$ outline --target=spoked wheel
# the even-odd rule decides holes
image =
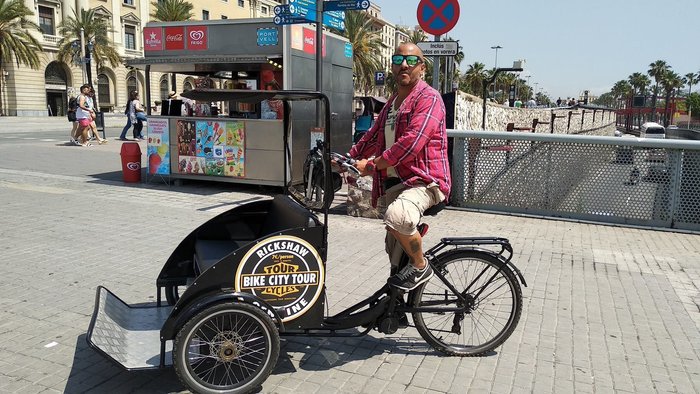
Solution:
[[[279,334],[275,325],[269,316],[252,305],[234,303],[216,305],[201,312],[185,324],[176,337],[173,352],[175,369],[182,383],[195,393],[248,393],[262,384],[271,372],[279,356]]]
[[[498,259],[484,252],[461,250],[455,250],[437,257],[434,269],[442,273],[447,280],[460,292],[465,296],[466,301],[462,303],[436,274],[429,281],[414,290],[412,296],[412,306],[417,307],[424,306],[454,308],[455,306],[464,308],[464,312],[417,312],[412,314],[417,329],[422,337],[435,349],[450,355],[467,356],[477,356],[482,355],[498,347],[511,335],[519,320],[522,307],[522,290],[514,273]]]

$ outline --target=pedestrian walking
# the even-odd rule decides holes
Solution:
[[[126,136],[127,132],[132,126],[135,127],[134,123],[132,123],[132,102],[137,92],[136,91],[132,91],[129,96],[128,102],[127,102],[124,114],[126,115],[127,122],[122,131],[120,135],[119,139],[123,141],[130,141]],[[134,130],[134,135],[136,135],[135,132]]]
[[[142,106],[139,99],[139,95],[138,91],[132,91],[131,96],[132,97],[130,105],[130,115],[131,123],[134,124],[133,134],[135,139],[141,140],[145,139],[142,133],[143,126],[143,122],[147,122],[147,118],[145,114],[145,111]]]
[[[74,145],[80,145],[80,142],[78,142],[78,138],[77,132],[79,128],[79,123],[76,117],[76,111],[78,107],[78,98],[74,96],[71,96],[68,103],[67,117],[68,121],[72,123],[72,128],[70,134],[70,143]]]

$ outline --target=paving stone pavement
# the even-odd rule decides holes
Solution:
[[[527,279],[521,321],[506,343],[488,356],[477,358],[446,357],[428,347],[414,328],[408,328],[388,336],[374,332],[363,338],[284,338],[277,366],[260,390],[264,393],[457,393],[474,392],[513,393],[700,392],[700,235],[463,211],[447,210],[428,220],[432,228],[426,239],[427,246],[446,236],[496,235],[509,238],[515,249],[514,260]],[[186,234],[199,224],[241,202],[263,196],[270,190],[210,183],[191,183],[170,187],[158,183],[129,185],[120,182],[117,140],[93,149],[69,147],[57,142],[65,132],[55,127],[55,141],[3,132],[0,149],[0,271],[0,393],[88,392],[97,393],[160,393],[184,391],[173,370],[125,372],[88,347],[84,338],[94,306],[95,288],[102,284],[130,304],[155,301],[154,281],[166,257]],[[380,221],[332,215],[330,222],[330,250],[327,265],[328,305],[332,314],[372,293],[386,279],[387,265],[383,249],[383,227]]]

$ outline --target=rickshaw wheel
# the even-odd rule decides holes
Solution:
[[[247,393],[259,387],[268,377],[275,365],[279,355],[280,345],[279,333],[271,318],[261,310],[251,305],[240,303],[226,303],[213,306],[201,312],[187,322],[179,332],[174,343],[173,354],[175,370],[182,383],[192,391],[198,393]]]

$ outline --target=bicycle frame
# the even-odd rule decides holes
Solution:
[[[454,246],[456,250],[470,250],[486,253],[499,259],[505,266],[514,271],[523,285],[527,286],[521,272],[511,261],[513,250],[508,240],[504,238],[478,237],[442,238],[439,243],[430,248],[425,254],[433,268],[435,274],[451,293],[445,293],[445,300],[431,302],[436,305],[410,306],[413,292],[409,292],[409,302],[403,299],[404,291],[386,284],[366,299],[333,316],[324,319],[323,326],[318,329],[285,332],[281,335],[342,336],[361,336],[367,334],[380,320],[388,318],[396,318],[402,314],[413,313],[446,313],[467,314],[471,312],[472,305],[472,297],[467,296],[471,286],[479,280],[486,271],[482,271],[467,287],[464,291],[459,292],[436,266],[439,252],[450,246]],[[397,270],[408,264],[408,256],[403,252],[400,262],[397,267],[392,267],[392,271]],[[360,326],[366,327],[362,332],[344,333],[337,331],[351,329]],[[493,245],[501,247],[499,251],[495,251],[485,248]],[[497,274],[497,272],[485,282],[489,284]],[[448,302],[457,304],[453,307],[445,306]],[[447,297],[454,297],[453,301]]]

